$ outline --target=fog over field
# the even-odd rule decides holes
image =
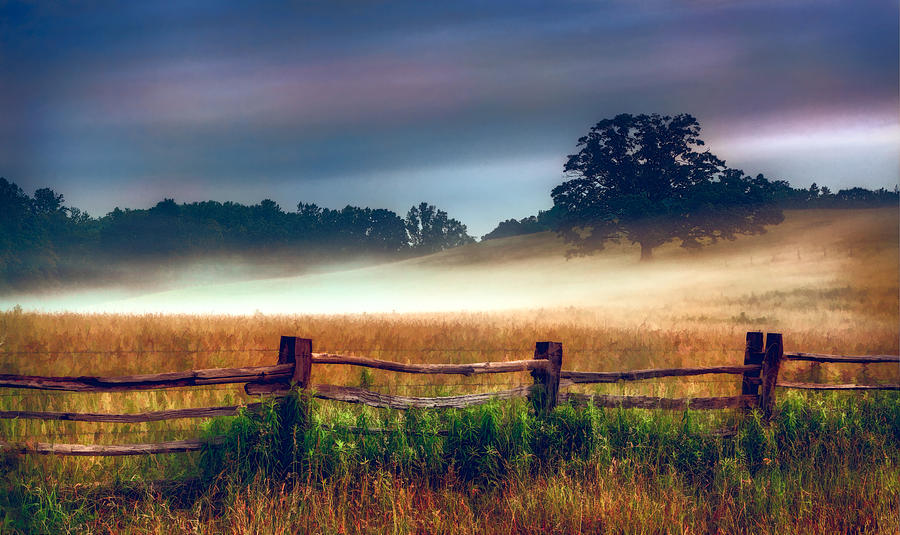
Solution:
[[[892,208],[861,210],[811,210],[786,212],[786,221],[760,236],[745,237],[689,252],[672,243],[660,248],[653,262],[638,262],[638,248],[627,244],[613,245],[595,256],[565,259],[566,246],[550,232],[483,242],[420,258],[365,267],[349,266],[295,276],[254,279],[254,267],[211,263],[172,273],[169,290],[159,291],[121,287],[6,297],[0,303],[4,309],[17,304],[28,310],[133,313],[265,314],[328,313],[402,313],[587,307],[619,312],[632,321],[661,316],[692,314],[722,314],[723,307],[733,303],[734,314],[765,315],[769,310],[754,311],[746,305],[749,297],[783,291],[786,299],[802,297],[803,292],[881,287],[888,296],[897,294],[898,236],[898,212]],[[793,324],[805,316],[814,321],[815,311],[799,308],[791,312]]]

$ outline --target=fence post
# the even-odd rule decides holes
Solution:
[[[291,382],[296,384],[299,388],[304,389],[308,387],[311,375],[312,353],[312,340],[290,336],[282,336],[279,347],[278,364],[294,363],[294,369]]]
[[[556,405],[558,394],[563,351],[561,342],[537,342],[535,347],[534,360],[549,360],[550,364],[547,370],[535,370],[531,371],[535,387],[531,397],[536,411],[543,413],[549,412]]]
[[[766,338],[766,350],[762,365],[761,380],[760,407],[766,420],[771,419],[775,406],[775,387],[783,354],[783,343],[782,334],[778,333],[767,333]]]
[[[744,365],[757,365],[762,364],[763,356],[763,332],[747,332],[744,360]],[[758,395],[759,386],[761,379],[761,373],[749,372],[744,372],[743,377],[741,395]]]

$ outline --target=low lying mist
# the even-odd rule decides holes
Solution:
[[[299,269],[292,273],[290,264],[214,259],[183,264],[167,271],[155,265],[156,281],[152,284],[141,283],[141,267],[134,267],[134,283],[9,296],[0,300],[1,307],[54,312],[200,314],[321,314],[486,311],[579,307],[618,310],[637,321],[644,315],[697,313],[728,314],[722,304],[735,303],[734,313],[755,314],[746,304],[748,296],[849,287],[861,284],[882,287],[896,294],[898,257],[897,212],[892,209],[848,211],[802,211],[789,213],[787,221],[764,235],[745,237],[690,253],[671,243],[658,249],[652,262],[638,262],[639,252],[637,246],[615,245],[592,257],[565,260],[565,247],[555,236],[545,233],[483,242],[420,258],[374,265],[371,259]]]

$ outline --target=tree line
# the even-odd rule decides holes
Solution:
[[[808,188],[793,188],[786,180],[772,180],[775,205],[783,209],[839,209],[872,208],[887,206],[896,206],[900,201],[900,191],[881,188],[874,190],[858,187],[843,189],[833,192],[826,186],[819,187],[815,182]],[[561,207],[555,206],[548,210],[540,210],[538,214],[519,219],[510,218],[502,221],[488,233],[482,236],[481,240],[489,240],[549,231],[556,231],[560,223]]]
[[[465,225],[434,206],[424,202],[411,207],[405,218],[388,209],[348,206],[341,209],[331,209],[308,203],[298,203],[295,211],[286,211],[269,198],[255,205],[212,201],[179,203],[167,198],[148,209],[116,209],[102,217],[94,218],[77,208],[65,205],[63,195],[47,188],[38,189],[31,197],[14,183],[0,177],[0,287],[60,280],[87,280],[107,276],[110,265],[127,262],[161,262],[226,254],[258,258],[261,253],[283,258],[292,257],[332,261],[366,256],[377,259],[390,259],[429,253],[474,242]]]

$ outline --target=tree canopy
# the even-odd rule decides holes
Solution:
[[[433,252],[475,241],[465,233],[467,227],[427,202],[413,206],[406,219],[387,209],[349,206],[337,210],[301,202],[294,212],[286,211],[270,198],[253,205],[212,201],[181,203],[167,197],[149,209],[116,209],[101,218],[92,218],[76,208],[64,206],[64,196],[47,188],[37,189],[31,197],[14,183],[0,177],[0,289],[73,280],[109,279],[126,270],[118,268],[139,261],[145,266],[164,265],[173,260],[189,260],[219,255],[271,263],[278,261],[297,268],[317,262],[340,261],[363,257],[372,260],[386,260]]]
[[[622,114],[599,122],[577,141],[578,152],[569,156],[564,168],[567,180],[552,190],[554,205],[562,214],[556,230],[573,247],[572,254],[589,254],[601,250],[606,242],[624,239],[641,246],[641,259],[650,259],[653,249],[673,239],[679,239],[683,247],[693,248],[722,239],[734,239],[738,234],[764,233],[766,225],[779,224],[783,219],[782,211],[774,204],[776,186],[761,175],[751,179],[739,170],[726,168],[725,162],[703,148],[699,122],[688,113],[674,116]]]
[[[457,220],[450,218],[446,212],[424,202],[410,208],[405,221],[406,229],[410,239],[410,244],[413,249],[422,253],[431,253],[450,248],[473,243],[475,239],[468,235],[466,226]]]
[[[555,207],[548,210],[540,210],[536,216],[531,216],[518,220],[514,219],[510,219],[502,221],[490,232],[482,236],[482,240],[487,240],[503,238],[552,230],[557,228],[560,217],[560,207]]]

